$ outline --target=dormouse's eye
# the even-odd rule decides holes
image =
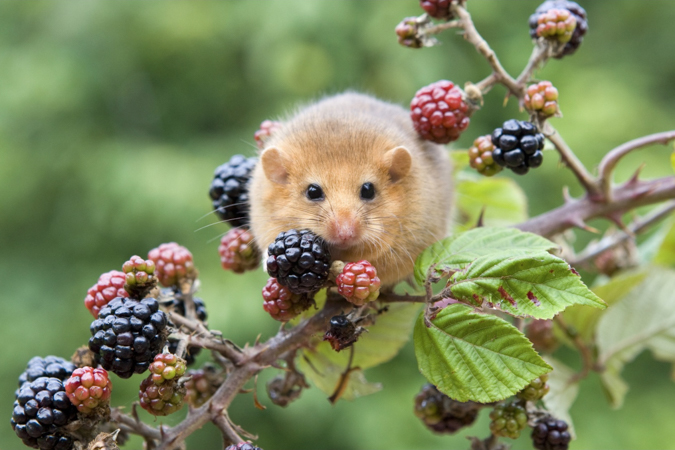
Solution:
[[[307,198],[313,201],[320,201],[324,199],[325,198],[324,193],[322,189],[319,185],[315,184],[310,184],[307,189],[306,194]]]
[[[375,188],[373,184],[374,183],[367,182],[362,185],[361,189],[360,194],[361,199],[366,200],[370,200],[374,199],[375,195]]]

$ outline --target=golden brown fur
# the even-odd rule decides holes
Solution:
[[[443,147],[420,140],[413,128],[408,114],[403,108],[361,94],[347,93],[324,99],[301,110],[284,122],[283,127],[272,136],[252,177],[250,189],[252,231],[263,253],[279,232],[291,229],[308,229],[328,240],[333,258],[345,261],[369,260],[376,268],[383,285],[389,286],[412,275],[415,259],[424,248],[445,236],[452,195],[450,163]],[[334,229],[344,222],[350,224],[357,235],[352,245],[346,248],[336,243]],[[313,183],[320,185],[325,193],[325,201],[311,202],[305,195],[308,185]],[[360,198],[360,189],[364,182],[375,183],[376,193],[374,200],[365,201]],[[411,158],[406,151],[388,152],[401,146],[408,150]]]

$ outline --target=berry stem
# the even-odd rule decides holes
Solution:
[[[539,41],[536,46],[535,46],[526,66],[516,80],[521,86],[525,86],[530,81],[535,70],[542,66],[549,59],[549,48],[547,44]]]
[[[569,379],[568,383],[573,384],[578,382],[587,377],[591,370],[599,371],[603,370],[594,362],[592,351],[578,334],[567,325],[560,315],[556,315],[553,319],[555,322],[578,349],[580,353],[582,361],[582,370]]]
[[[566,165],[574,174],[580,183],[592,198],[597,198],[600,193],[596,179],[591,175],[583,164],[553,126],[546,122],[544,130],[544,134],[556,148],[560,154],[563,161]]]
[[[213,419],[213,423],[220,429],[223,436],[223,448],[229,444],[233,444],[235,445],[240,442],[243,442],[244,440],[237,432],[225,411],[223,411],[223,414]]]
[[[423,29],[423,34],[427,35],[431,35],[438,34],[448,29],[455,28],[463,28],[463,23],[457,20],[447,22],[428,27]]]
[[[599,242],[589,245],[573,259],[568,261],[572,265],[579,265],[593,259],[604,252],[617,246],[630,239],[634,239],[636,235],[669,216],[675,209],[675,202],[668,202],[666,205],[651,212],[640,219],[636,220],[626,227],[627,231],[623,231],[603,238]]]
[[[464,38],[476,47],[477,51],[484,56],[494,71],[499,77],[499,81],[504,85],[515,95],[520,99],[524,93],[524,88],[514,79],[508,73],[501,64],[496,54],[482,36],[478,32],[472,20],[470,13],[460,4],[452,3],[451,8],[454,16],[458,17],[459,22],[464,30]]]
[[[663,132],[649,135],[638,138],[625,143],[613,149],[605,155],[599,166],[599,184],[601,191],[604,196],[605,201],[612,202],[611,178],[613,170],[622,157],[626,155],[630,152],[654,144],[661,144],[666,145],[675,139],[675,130]]]

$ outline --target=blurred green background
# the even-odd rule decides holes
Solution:
[[[21,448],[8,423],[17,377],[32,356],[53,354],[67,357],[88,339],[91,317],[82,304],[85,293],[102,272],[118,268],[131,254],[143,255],[162,242],[176,241],[192,250],[200,272],[211,325],[239,344],[274,335],[279,326],[262,311],[259,291],[266,278],[262,271],[241,276],[225,273],[220,267],[216,245],[226,226],[215,223],[207,193],[214,168],[236,153],[255,154],[253,134],[262,120],[283,114],[301,102],[346,89],[362,90],[405,105],[418,88],[445,77],[459,83],[481,80],[490,70],[476,51],[451,30],[440,37],[444,45],[416,51],[398,46],[393,30],[402,17],[421,14],[417,0],[355,1],[283,1],[171,2],[0,2],[0,272],[3,325],[0,329],[3,360],[0,371],[0,449]],[[590,31],[576,55],[553,61],[537,75],[559,87],[563,118],[552,121],[586,164],[593,167],[609,148],[640,135],[671,129],[675,123],[675,30],[675,2],[581,1],[588,11]],[[368,372],[369,379],[383,382],[383,392],[332,407],[315,387],[304,392],[301,399],[284,410],[268,401],[263,388],[273,369],[261,376],[258,391],[267,411],[255,410],[251,395],[240,395],[229,412],[234,421],[260,436],[259,445],[266,449],[413,449],[467,448],[466,434],[487,435],[487,413],[474,428],[451,437],[431,435],[412,414],[412,398],[424,381],[418,372],[411,344],[393,361]],[[643,355],[626,370],[626,380],[634,387],[620,412],[609,409],[596,376],[584,383],[573,410],[578,436],[573,449],[675,449],[672,433],[675,397],[668,366]],[[539,2],[471,0],[467,3],[478,28],[514,76],[523,67],[532,49],[526,21]],[[573,195],[581,193],[570,174],[559,167],[555,154],[548,152],[543,167],[517,180],[529,195],[532,216],[560,204],[562,186],[570,184]],[[498,86],[486,96],[486,103],[454,148],[462,148],[511,117],[524,118],[513,101],[502,108],[504,89]],[[620,167],[617,178],[624,179],[644,160],[646,176],[670,175],[667,147],[632,154]],[[189,448],[219,449],[219,432],[210,424],[189,439]],[[121,380],[114,376],[116,405],[131,405],[140,379]],[[526,436],[516,443],[515,448],[531,448]],[[576,357],[562,353],[561,358],[574,366]],[[579,232],[580,244],[593,237]],[[181,417],[157,420],[172,424]],[[141,448],[136,439],[126,448]]]

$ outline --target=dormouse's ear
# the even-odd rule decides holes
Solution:
[[[412,162],[412,157],[409,151],[403,147],[397,147],[386,152],[384,156],[386,166],[388,166],[389,174],[392,181],[396,182],[405,177],[409,173]]]
[[[286,167],[286,161],[282,151],[275,147],[271,147],[264,150],[261,155],[260,159],[266,178],[272,182],[279,184],[288,184],[288,173]]]

